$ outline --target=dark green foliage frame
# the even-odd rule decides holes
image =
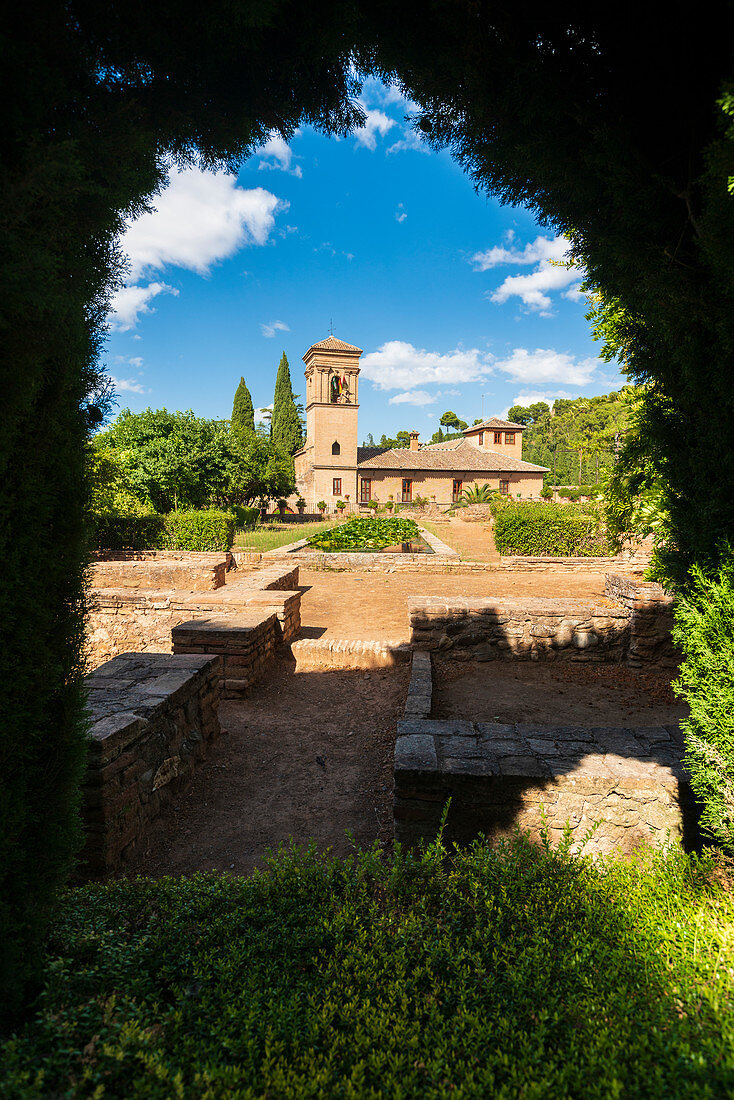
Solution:
[[[0,175],[3,265],[0,274],[3,415],[0,419],[0,548],[4,573],[0,609],[0,757],[0,980],[5,1014],[10,1018],[33,990],[46,915],[79,847],[77,789],[83,766],[84,727],[79,659],[83,614],[85,440],[110,277],[117,270],[113,243],[123,224],[161,184],[169,158],[235,165],[276,127],[287,137],[301,121],[330,132],[345,132],[359,115],[351,64],[398,80],[423,109],[422,128],[437,146],[447,145],[480,187],[529,206],[556,229],[569,233],[593,284],[625,308],[629,361],[635,376],[662,394],[648,425],[651,450],[669,482],[680,579],[693,561],[716,566],[721,541],[734,527],[733,363],[734,353],[734,206],[727,182],[733,176],[731,128],[715,104],[732,73],[732,4],[704,1],[693,19],[683,3],[643,3],[626,10],[578,3],[513,5],[467,0],[296,3],[292,0],[214,0],[205,7],[167,0],[94,3],[89,0],[41,0],[18,8],[2,30],[4,97]]]

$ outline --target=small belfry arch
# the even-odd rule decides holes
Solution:
[[[334,457],[340,455],[341,451],[340,445],[338,441],[334,441],[332,445],[331,452]]]

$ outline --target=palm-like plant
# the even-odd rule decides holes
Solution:
[[[461,498],[468,504],[488,503],[492,497],[492,491],[488,483],[480,486],[475,482],[471,488],[463,489],[461,493]]]

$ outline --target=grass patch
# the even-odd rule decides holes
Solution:
[[[447,857],[438,844],[419,856],[384,857],[377,847],[344,860],[286,848],[272,858],[266,871],[246,879],[204,874],[185,879],[122,881],[68,891],[48,945],[46,981],[34,1018],[0,1048],[0,1092],[4,1098],[58,1097],[490,1097],[541,1100],[550,1097],[710,1097],[731,1095],[734,1087],[734,904],[714,858],[687,856],[677,849],[641,854],[636,862],[591,862],[532,846],[520,835],[492,852],[479,844]]]
[[[386,518],[357,516],[352,518],[335,530],[328,532],[320,532],[309,539],[309,545],[324,552],[377,552],[401,542],[414,540],[420,537],[420,530],[413,520],[396,517]]]
[[[238,531],[235,540],[235,547],[242,548],[251,548],[255,551],[261,553],[284,546],[310,536],[316,531],[325,532],[338,526],[345,521],[339,517],[323,521],[300,524],[271,524],[259,526],[252,530],[246,530]]]

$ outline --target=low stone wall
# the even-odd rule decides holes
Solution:
[[[429,650],[440,650],[453,658],[468,660],[489,661],[497,658],[618,662],[622,660],[629,644],[630,614],[628,609],[612,605],[596,605],[580,600],[533,597],[496,599],[476,597],[467,598],[413,597],[408,600],[412,646]]]
[[[221,555],[210,561],[135,559],[122,561],[118,560],[99,562],[93,567],[92,583],[95,588],[134,589],[184,589],[192,591],[211,591],[222,587],[226,581],[227,559]]]
[[[128,856],[146,838],[149,826],[165,804],[177,798],[206,752],[208,742],[219,734],[220,660],[217,656],[183,657],[159,654],[127,653],[114,658],[87,677],[91,729],[87,773],[84,787],[83,816],[85,839],[80,875],[93,878],[118,869]]]
[[[667,668],[676,668],[680,661],[680,654],[672,642],[671,632],[673,621],[673,597],[658,584],[638,581],[618,574],[607,574],[605,580],[605,595],[627,609],[630,615],[630,639],[626,657],[627,663],[633,667],[652,664]]]
[[[371,669],[375,668],[390,667],[409,660],[411,656],[410,646],[402,642],[378,641],[365,641],[319,638],[321,639],[303,639],[293,643],[291,650],[296,662],[296,671],[315,668]]]
[[[289,562],[269,564],[266,568],[253,570],[237,577],[237,583],[220,588],[215,598],[208,599],[205,593],[186,591],[111,589],[99,589],[91,591],[86,642],[88,667],[93,668],[120,653],[129,651],[170,653],[172,649],[171,634],[174,627],[189,620],[215,616],[219,620],[229,620],[251,606],[269,606],[276,612],[280,625],[280,639],[288,643],[299,634],[300,626],[299,565]]]
[[[598,827],[582,850],[591,855],[618,849],[629,854],[637,845],[680,836],[689,847],[698,841],[696,817],[687,776],[681,768],[682,740],[678,726],[625,729],[515,725],[410,719],[399,723],[394,766],[395,785],[394,802],[395,839],[406,846],[435,838],[447,799],[451,798],[444,839],[466,844],[482,833],[492,842],[511,834],[517,824],[538,841],[545,826],[554,844],[558,842],[568,821],[576,850],[590,829]]]
[[[174,654],[215,654],[221,657],[224,698],[235,698],[247,695],[255,683],[262,677],[265,667],[273,658],[280,631],[276,613],[272,608],[259,609],[253,608],[225,620],[219,619],[192,620],[176,626],[172,632]]]
[[[430,653],[414,650],[412,657],[412,664],[411,679],[404,714],[405,719],[428,719],[432,708],[432,669]]]
[[[501,556],[497,567],[505,571],[515,572],[558,573],[567,574],[590,573],[604,574],[609,571],[632,566],[630,560],[619,557],[584,557],[518,556]],[[645,565],[639,566],[641,571]]]

